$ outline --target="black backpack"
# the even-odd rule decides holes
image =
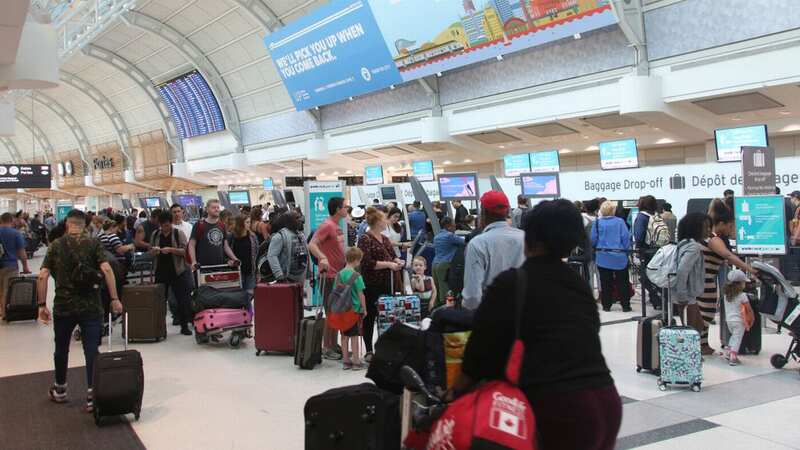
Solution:
[[[268,250],[271,240],[271,235],[270,238],[265,239],[259,246],[257,253],[257,268],[259,276],[262,282],[269,283],[276,281],[274,275],[267,259]]]

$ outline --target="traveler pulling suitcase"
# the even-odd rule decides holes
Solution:
[[[9,322],[31,320],[36,320],[38,316],[37,293],[37,277],[33,275],[26,275],[18,277],[14,277],[9,280],[6,296],[6,300],[4,317],[4,321]]]
[[[401,436],[400,396],[383,390],[369,383],[329,390],[308,399],[304,407],[305,429],[305,450],[400,450]]]
[[[256,355],[269,351],[292,354],[295,352],[296,338],[300,321],[303,315],[302,285],[294,283],[276,283],[270,284],[260,283],[255,288],[254,297],[255,341]]]
[[[684,326],[664,326],[659,332],[660,375],[658,379],[659,390],[665,391],[670,384],[689,385],[694,392],[700,392],[702,380],[702,364],[700,335],[695,329]],[[667,301],[667,322],[672,324],[673,316],[673,306],[671,301]]]
[[[126,311],[130,316],[129,323],[131,327],[125,326],[126,337],[132,341],[141,340],[152,340],[156,342],[167,338],[166,316],[167,312],[166,299],[166,290],[164,284],[154,284],[152,271],[150,271],[149,282],[145,282],[144,272],[140,273],[137,282],[123,286],[121,300]],[[135,281],[135,278],[129,278],[129,281]]]
[[[144,385],[143,363],[140,353],[135,350],[128,350],[128,339],[124,338],[124,351],[112,351],[113,327],[113,320],[109,313],[108,353],[99,353],[96,357],[93,372],[93,385],[94,417],[96,425],[100,425],[102,417],[130,414],[134,414],[135,419],[139,420],[141,409]],[[128,315],[127,312],[124,316],[125,326],[127,330]]]

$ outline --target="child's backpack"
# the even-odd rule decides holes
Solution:
[[[357,324],[360,318],[358,313],[353,310],[352,291],[353,285],[360,275],[358,272],[354,271],[349,279],[343,284],[339,282],[339,274],[334,279],[334,286],[328,297],[329,309],[326,313],[327,324],[332,328],[341,331],[347,331]]]

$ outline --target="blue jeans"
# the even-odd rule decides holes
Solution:
[[[81,327],[81,340],[83,347],[86,364],[87,387],[91,388],[94,362],[100,345],[103,322],[100,317],[61,317],[55,316],[53,320],[55,339],[55,350],[54,357],[56,384],[63,384],[67,383],[67,372],[70,343],[73,331],[77,325]]]

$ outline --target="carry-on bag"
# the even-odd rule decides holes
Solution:
[[[153,284],[152,271],[148,282],[144,282],[144,274],[140,275],[139,284],[130,284],[123,286],[120,299],[126,311],[130,317],[129,321],[130,328],[126,325],[125,330],[127,339],[132,341],[143,340],[152,340],[156,342],[167,338],[166,316],[167,312],[166,297],[166,287],[162,284]]]
[[[403,295],[395,292],[394,285],[394,272],[389,273],[391,291],[394,295],[383,296],[379,297],[377,303],[378,315],[377,319],[378,335],[383,334],[390,326],[396,322],[406,323],[410,325],[419,326],[421,321],[421,309],[419,296],[413,295]]]
[[[643,315],[637,325],[636,358],[637,356],[636,369],[638,373],[644,370],[655,375],[660,375],[660,357],[658,336],[665,323],[664,316],[665,312],[657,311],[657,313],[651,316],[646,316],[643,309]],[[668,299],[668,287],[662,290],[662,299]]]
[[[668,385],[689,385],[693,391],[700,392],[702,380],[702,361],[700,335],[698,331],[690,327],[682,326],[664,326],[659,332],[658,338],[659,342],[660,372],[658,384],[660,390],[665,391]],[[673,318],[673,308],[672,301],[667,301],[667,320],[671,325]]]
[[[37,291],[37,277],[33,275],[26,275],[10,278],[6,294],[6,300],[4,317],[4,321],[9,322],[31,320],[36,320],[38,316]]]
[[[295,283],[276,283],[270,284],[260,283],[255,287],[254,296],[255,345],[257,350],[256,355],[269,351],[292,354],[295,352],[296,339],[300,321],[303,315],[302,294],[302,285]]]
[[[758,301],[754,295],[748,295],[748,299],[750,303],[753,312],[754,320],[753,324],[749,330],[745,331],[739,349],[731,349],[741,355],[745,355],[749,354],[756,355],[760,353],[762,344],[761,315],[758,311]],[[720,341],[723,347],[728,347],[728,342],[730,338],[730,332],[727,326],[726,315],[726,309],[732,306],[722,297],[720,301],[719,315],[720,319],[719,327],[720,331]]]
[[[395,394],[385,391],[370,383],[332,389],[308,399],[304,407],[305,429],[305,450],[399,450],[401,445],[400,397]]]
[[[303,369],[310,370],[322,362],[322,343],[325,326],[325,320],[322,316],[322,312],[320,311],[312,316],[303,318],[299,324],[298,331],[296,349],[294,357],[294,364]]]
[[[98,353],[95,360],[93,371],[93,387],[94,416],[95,422],[99,427],[102,417],[133,414],[137,421],[140,416],[144,385],[143,361],[139,352],[135,350],[128,350],[127,338],[124,338],[124,350],[115,352],[112,348],[113,330],[113,321],[110,313],[109,316],[108,353]],[[129,319],[126,312],[124,318],[126,325]]]

